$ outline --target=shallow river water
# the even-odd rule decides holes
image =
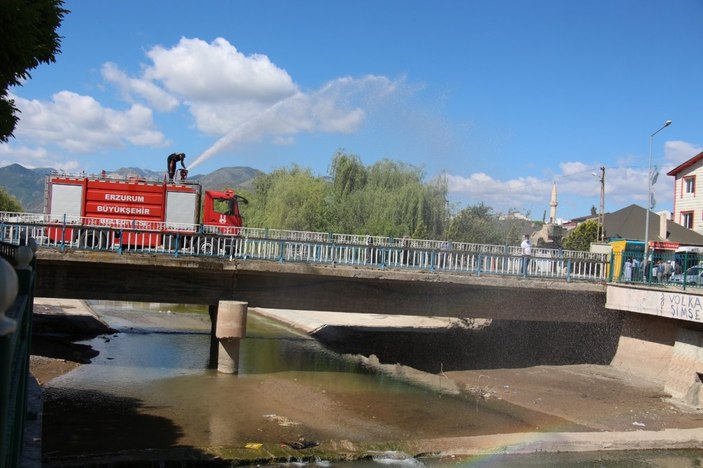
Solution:
[[[589,430],[574,424],[496,400],[489,401],[445,394],[405,383],[364,366],[360,360],[329,352],[312,339],[271,320],[249,313],[246,339],[242,340],[239,375],[224,375],[207,368],[209,349],[209,319],[206,313],[170,312],[167,307],[93,302],[92,306],[118,333],[85,342],[100,353],[89,363],[51,381],[45,388],[43,452],[46,461],[57,464],[86,457],[163,450],[189,449],[193,453],[208,447],[240,449],[248,444],[283,445],[299,442],[378,444],[381,450],[377,460],[355,461],[354,466],[398,463],[415,465],[474,464],[481,466],[672,466],[655,461],[672,454],[600,454],[572,456],[544,455],[447,460],[410,459],[389,451],[394,441],[516,432]],[[679,460],[696,460],[697,454],[678,453]]]

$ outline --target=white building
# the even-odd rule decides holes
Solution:
[[[703,151],[697,155],[668,172],[667,175],[675,177],[674,192],[673,221],[683,226],[693,230],[699,233],[703,233],[703,192],[697,194],[698,182],[703,183]]]

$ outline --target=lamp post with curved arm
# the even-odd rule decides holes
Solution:
[[[646,204],[645,234],[644,239],[645,243],[644,248],[644,260],[647,260],[649,245],[649,217],[650,209],[653,208],[652,203],[652,187],[653,183],[652,164],[652,149],[653,137],[662,130],[672,124],[672,120],[666,120],[664,125],[651,134],[649,138],[649,153],[648,176],[648,192]]]

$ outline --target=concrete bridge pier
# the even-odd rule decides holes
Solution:
[[[211,365],[216,362],[218,373],[237,374],[239,369],[239,355],[241,339],[246,336],[246,323],[248,306],[248,302],[228,301],[220,301],[217,306],[210,306],[209,311],[212,320],[214,314],[213,326],[215,333],[211,337]],[[213,349],[215,345],[217,346],[215,358],[213,360]]]

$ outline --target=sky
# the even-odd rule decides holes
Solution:
[[[65,0],[67,14],[60,29],[61,51],[55,62],[32,70],[30,79],[9,91],[21,113],[14,137],[0,147],[0,167],[11,164],[91,173],[136,167],[165,172],[167,155],[183,151],[191,174],[205,174],[223,167],[247,166],[267,172],[297,165],[325,177],[336,152],[356,155],[366,166],[385,159],[406,163],[422,170],[428,182],[445,175],[449,185],[449,201],[455,210],[483,202],[499,213],[516,211],[536,219],[548,218],[551,189],[555,182],[558,194],[557,218],[583,217],[600,205],[601,167],[605,167],[605,212],[612,212],[631,204],[646,205],[649,162],[661,173],[653,187],[656,211],[673,209],[673,178],[665,173],[703,150],[703,27],[703,0],[592,0],[581,2],[558,0],[302,0],[298,1],[268,0]],[[668,119],[673,123],[654,135]]]

